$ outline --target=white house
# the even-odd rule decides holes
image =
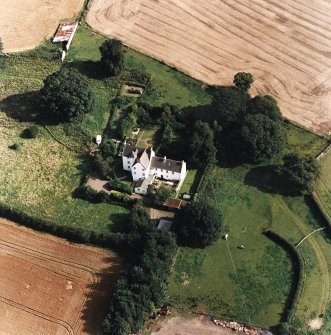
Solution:
[[[155,152],[153,151],[152,147],[145,149],[140,148],[124,143],[122,150],[122,157],[123,169],[127,171],[131,171],[133,181],[136,181],[135,193],[146,194],[148,186],[153,182],[154,178],[157,178],[174,182],[181,182],[186,176],[186,161],[177,161],[169,159],[155,156]]]

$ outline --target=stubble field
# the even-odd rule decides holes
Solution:
[[[47,334],[52,335],[99,334],[101,324],[110,295],[112,283],[120,269],[120,261],[116,255],[105,250],[79,245],[71,244],[64,240],[44,234],[36,233],[29,229],[18,226],[7,220],[0,219],[0,262],[1,266],[0,283],[0,334]]]
[[[278,100],[283,113],[286,117],[319,133],[329,133],[331,129],[331,30],[331,3],[324,0],[309,1],[305,0],[286,0],[279,2],[272,0],[253,0],[249,2],[242,0],[197,0],[93,0],[86,21],[95,29],[112,37],[118,38],[131,47],[164,61],[205,82],[224,85],[231,84],[233,76],[237,71],[250,71],[256,79],[251,94],[271,94]]]
[[[34,48],[40,44],[44,38],[52,36],[55,32],[60,20],[75,16],[82,8],[84,0],[33,0],[2,0],[0,3],[0,36],[4,44],[4,48],[6,52],[16,52]]]

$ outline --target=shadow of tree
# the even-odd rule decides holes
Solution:
[[[108,268],[105,269],[100,272],[92,274],[93,278],[93,282],[88,285],[89,293],[87,294],[84,309],[82,313],[81,320],[84,324],[82,331],[87,334],[97,334],[102,333],[101,329],[102,327],[102,322],[108,311],[109,303],[111,299],[112,289],[116,280],[117,280],[123,270],[123,266],[119,257],[115,254],[109,254],[103,261],[109,264]]]
[[[266,166],[253,167],[246,175],[244,182],[247,185],[255,187],[261,191],[261,192],[268,193],[278,194],[286,196],[297,196],[301,195],[300,191],[291,183],[285,178],[277,173],[278,165],[270,165]]]
[[[99,62],[95,61],[88,60],[86,61],[75,61],[67,63],[66,63],[62,66],[69,68],[73,68],[77,70],[83,75],[91,79],[104,79],[108,77],[102,69]]]

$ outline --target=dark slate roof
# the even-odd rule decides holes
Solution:
[[[150,169],[154,169],[153,168],[166,170],[180,173],[182,168],[182,162],[169,159],[165,159],[160,157],[153,157],[151,163]]]
[[[154,175],[150,175],[144,179],[139,179],[135,184],[135,188],[142,187],[140,188],[147,189],[149,184],[153,181],[154,177]]]
[[[122,155],[126,157],[130,157],[134,158],[133,153],[134,152],[138,149],[138,154],[144,151],[144,149],[133,146],[129,144],[124,144],[124,146],[123,150]]]

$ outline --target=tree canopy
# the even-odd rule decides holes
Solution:
[[[247,92],[241,90],[234,87],[220,87],[215,90],[214,96],[214,102],[216,107],[217,113],[217,119],[222,125],[233,122],[238,122],[242,119],[246,112],[246,107],[247,101],[249,97]]]
[[[253,76],[251,73],[243,72],[238,72],[234,77],[234,78],[233,82],[238,89],[248,92],[247,91],[250,89],[251,85],[253,82],[254,81]]]
[[[276,100],[271,96],[270,95],[266,95],[264,96],[256,96],[248,101],[247,106],[247,112],[250,114],[261,114],[267,116],[272,119],[277,120],[278,120],[282,119],[282,115],[279,107]]]
[[[319,174],[319,166],[316,160],[313,156],[307,155],[289,154],[284,157],[284,163],[280,170],[281,174],[287,178],[301,193],[310,193],[313,191],[314,183]]]
[[[281,122],[273,120],[266,116],[259,114],[247,115],[238,131],[235,135],[233,141],[234,141],[234,145],[239,156],[248,161],[255,162],[263,159],[270,158],[274,155],[282,151],[286,143],[286,133]]]
[[[193,201],[176,213],[174,223],[174,227],[179,243],[186,246],[197,247],[204,247],[213,243],[220,235],[223,224],[222,216],[219,210],[210,204],[204,201]]]
[[[209,163],[213,163],[216,159],[216,149],[214,143],[214,134],[212,130],[207,122],[203,122],[199,120],[195,123],[194,127],[193,134],[190,140],[190,147],[189,145],[190,156],[189,156],[192,163],[201,168],[205,167]]]
[[[40,94],[41,100],[47,111],[50,118],[57,121],[72,121],[75,117],[83,115],[87,113],[93,108],[95,99],[93,93],[90,89],[86,78],[75,69],[61,68],[60,70],[48,76],[44,81],[44,87],[41,89]]]
[[[118,75],[122,70],[124,66],[124,51],[122,42],[119,40],[113,39],[111,40],[107,40],[101,45],[99,49],[101,54],[101,59],[100,61],[106,73],[111,76]]]

